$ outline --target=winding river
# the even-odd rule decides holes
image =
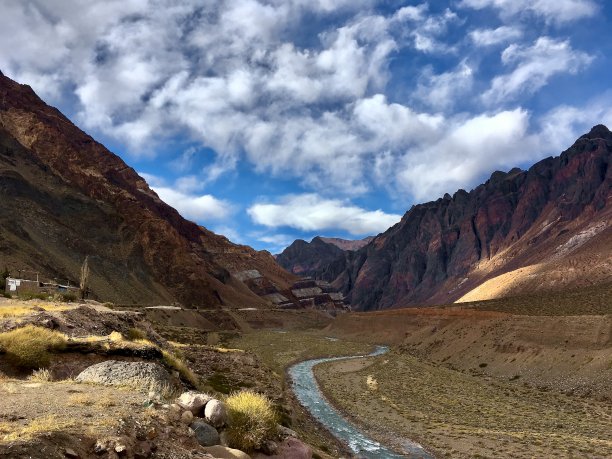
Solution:
[[[348,357],[325,358],[309,360],[293,365],[289,370],[293,390],[301,404],[338,439],[348,445],[352,452],[361,458],[373,459],[420,458],[428,459],[433,458],[421,446],[406,439],[404,447],[405,454],[401,455],[390,450],[374,440],[369,438],[354,425],[344,418],[325,398],[319,388],[313,373],[313,367],[321,363],[335,361],[379,356],[387,352],[388,348],[384,346],[377,346],[376,350],[370,354]]]

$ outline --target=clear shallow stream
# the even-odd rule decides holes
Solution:
[[[334,361],[378,356],[387,352],[388,348],[384,346],[377,346],[376,350],[367,356],[338,357],[334,358],[324,358],[305,361],[292,366],[289,371],[293,391],[302,405],[337,438],[346,444],[359,458],[376,459],[417,458],[431,459],[432,457],[419,445],[406,439],[404,446],[405,454],[401,455],[390,450],[374,440],[369,438],[355,426],[344,418],[325,398],[319,388],[313,373],[313,367],[321,363]]]

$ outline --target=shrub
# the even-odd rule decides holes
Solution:
[[[226,431],[227,435],[228,445],[245,451],[250,451],[260,448],[266,440],[270,439],[276,435],[277,431],[277,417],[272,402],[265,396],[257,393],[251,390],[243,390],[229,396],[226,400],[226,404],[229,416],[229,425]]]
[[[189,369],[187,365],[183,360],[172,353],[166,350],[162,350],[163,358],[164,363],[168,366],[174,369],[179,372],[180,376],[189,383],[197,389],[199,385],[199,381],[196,375]]]
[[[127,335],[127,339],[131,341],[138,340],[143,340],[147,339],[147,333],[142,330],[138,328],[130,328],[128,331]]]
[[[8,359],[17,366],[27,369],[37,369],[42,368],[48,365],[50,360],[50,351],[55,351],[64,349],[66,345],[66,337],[62,333],[31,325],[26,325],[28,326],[0,334],[0,346],[4,351]]]
[[[35,292],[27,291],[19,291],[18,294],[19,298],[26,301],[28,300],[35,299],[44,300],[48,299],[49,295],[44,293]]]
[[[47,369],[38,369],[33,372],[28,378],[28,380],[38,382],[48,382],[52,381],[52,377],[51,372]]]

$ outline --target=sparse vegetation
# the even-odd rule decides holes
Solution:
[[[197,376],[191,371],[187,365],[184,360],[177,356],[173,353],[167,350],[162,350],[163,358],[164,363],[168,366],[174,369],[179,372],[180,376],[186,381],[190,383],[194,387],[199,387],[199,380]]]
[[[39,327],[29,325],[21,328],[0,334],[0,348],[5,352],[8,359],[18,366],[25,369],[37,369],[45,367],[49,364],[50,358],[50,352],[63,350],[66,346],[66,336],[58,332]]]
[[[142,330],[138,328],[130,328],[128,331],[127,335],[127,339],[131,341],[138,340],[143,340],[147,339],[147,333]]]
[[[48,382],[52,381],[52,377],[51,373],[48,369],[42,368],[41,369],[35,370],[28,378],[28,380],[35,382]]]
[[[43,300],[47,300],[49,297],[49,295],[45,293],[28,291],[22,290],[24,291],[19,291],[18,295],[19,299],[26,301],[34,299]]]
[[[226,400],[226,405],[228,409],[229,419],[229,426],[227,430],[227,438],[230,446],[236,448],[246,451],[250,451],[261,447],[264,441],[271,438],[276,434],[277,422],[277,417],[272,402],[265,396],[250,390],[244,390],[229,396]]]
[[[80,286],[80,295],[83,300],[87,297],[88,292],[89,274],[90,276],[89,263],[89,258],[90,257],[86,256],[81,267],[79,288]]]
[[[6,265],[2,273],[0,273],[0,290],[4,291],[6,287],[6,278],[10,276],[10,273]]]

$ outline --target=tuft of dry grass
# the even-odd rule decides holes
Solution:
[[[63,419],[55,415],[50,415],[34,419],[25,426],[19,430],[14,430],[3,437],[4,441],[26,440],[31,439],[37,436],[37,435],[55,431],[61,431],[75,426],[77,421],[70,419]],[[0,427],[3,431],[2,426]]]
[[[46,311],[63,311],[74,308],[71,306],[56,304],[49,302],[40,302],[42,301],[35,302],[31,301],[28,303],[23,303],[4,305],[0,306],[0,318],[10,318],[26,316],[33,313],[35,307],[44,309]]]
[[[50,363],[50,352],[59,351],[63,350],[66,346],[66,336],[58,332],[39,327],[29,325],[24,327],[0,334],[0,349],[3,349],[8,359],[21,368],[32,369],[37,369],[45,367]]]
[[[226,431],[229,446],[246,451],[251,451],[260,448],[266,440],[273,438],[277,432],[277,417],[272,402],[265,396],[250,390],[243,390],[229,396],[225,401],[228,410],[229,418],[229,425]]]
[[[35,382],[49,382],[53,380],[51,373],[48,369],[40,368],[42,369],[35,370],[28,378],[28,380]]]
[[[127,335],[127,339],[131,341],[140,340],[146,340],[148,337],[145,331],[141,330],[142,329],[131,327],[128,331]]]
[[[197,388],[199,385],[199,380],[198,378],[187,365],[184,360],[177,356],[171,352],[166,350],[162,350],[163,358],[164,363],[168,366],[178,371],[182,378],[189,382],[193,386]]]

